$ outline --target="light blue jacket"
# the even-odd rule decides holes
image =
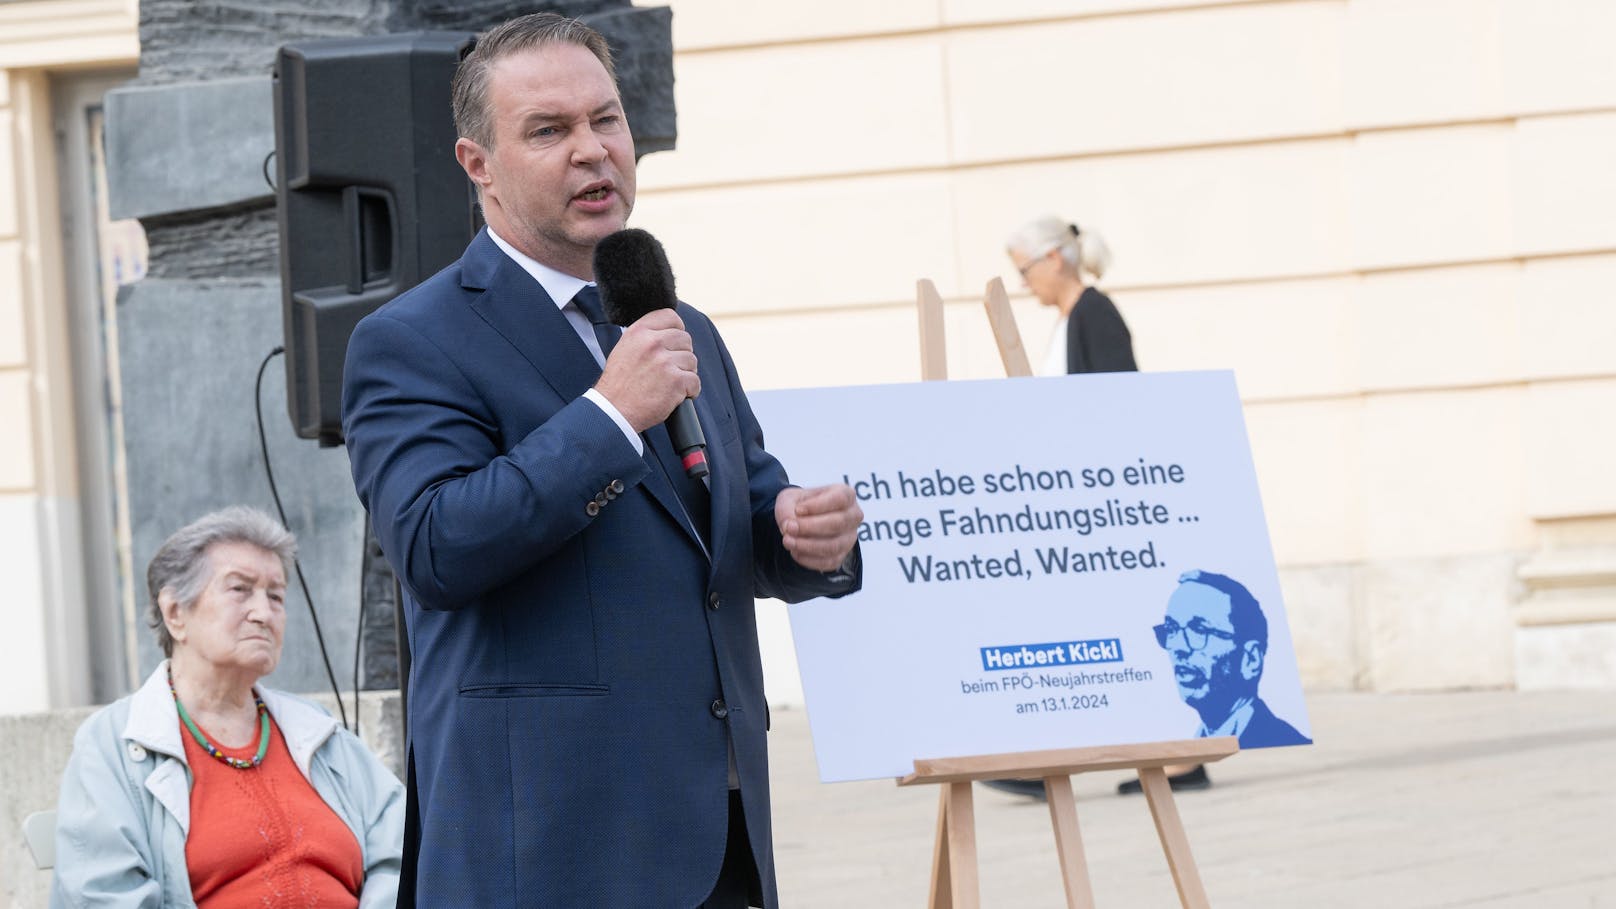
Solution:
[[[55,866],[50,906],[64,907],[194,907],[185,856],[191,781],[165,660],[138,691],[95,713],[79,728],[62,783],[58,806]],[[395,905],[400,867],[405,802],[403,785],[359,740],[318,707],[299,698],[261,687],[256,689],[279,728],[296,766],[317,792],[352,831],[361,847],[365,872],[360,909],[390,909]]]

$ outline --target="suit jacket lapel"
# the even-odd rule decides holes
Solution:
[[[600,378],[601,369],[560,310],[538,282],[497,247],[483,229],[469,246],[462,260],[462,287],[482,291],[471,302],[472,309],[519,351],[563,402],[577,399]],[[706,548],[663,470],[680,469],[665,430],[659,425],[642,435],[647,441],[647,457],[655,460],[642,485],[705,554]]]
[[[679,497],[672,484],[683,468],[672,446],[669,435],[664,425],[658,424],[643,432],[642,437],[647,443],[646,457],[653,462],[653,468],[648,475],[647,487],[670,512],[696,545],[711,562],[712,556]],[[655,479],[655,486],[649,479]]]
[[[522,354],[562,400],[570,401],[582,395],[599,378],[600,368],[553,300],[534,279],[494,244],[484,230],[473,240],[462,260],[462,285],[469,290],[483,290],[472,299],[471,308]]]
[[[723,551],[727,535],[727,523],[722,516],[728,515],[731,499],[728,481],[737,469],[732,465],[720,464],[722,447],[715,438],[707,437],[707,458],[710,472],[708,484],[712,499],[710,514],[711,518],[708,538],[711,542],[711,559],[716,562]],[[703,428],[704,434],[717,425],[709,398],[698,396],[694,402],[700,424]]]

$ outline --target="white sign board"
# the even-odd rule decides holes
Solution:
[[[792,605],[790,617],[821,777],[826,782],[904,775],[917,759],[1184,739],[1203,734],[1238,734],[1244,747],[1306,743],[1309,727],[1237,392],[1230,372],[1113,374],[766,392],[750,396],[770,448],[801,486],[847,481],[861,497],[864,587],[851,597]]]

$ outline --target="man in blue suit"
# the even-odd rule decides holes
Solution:
[[[863,515],[846,485],[797,489],[767,451],[727,351],[708,318],[686,305],[653,312],[620,332],[604,323],[592,282],[594,245],[627,222],[635,191],[634,151],[603,38],[574,20],[543,13],[510,21],[482,37],[455,77],[456,155],[478,190],[487,222],[460,261],[366,318],[352,334],[344,379],[344,429],[357,489],[403,587],[411,652],[408,832],[401,906],[776,907],[765,736],[768,723],[753,608],[753,596],[798,600],[851,593],[860,585],[855,533]],[[707,439],[711,486],[684,476],[661,421],[684,398],[692,396]]]

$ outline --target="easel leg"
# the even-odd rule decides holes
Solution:
[[[1052,776],[1044,779],[1046,796],[1051,818],[1063,880],[1067,906],[1071,909],[1094,909],[1095,905],[1078,822],[1070,776]]]
[[[930,897],[928,903],[929,909],[980,909],[980,895],[974,831],[974,816],[971,782],[944,783],[941,788]]]
[[[1165,771],[1158,767],[1139,769],[1139,775],[1179,896],[1181,904],[1186,909],[1210,909],[1210,905],[1193,858],[1185,831]]]
[[[945,785],[939,787],[939,805],[934,847],[934,857],[928,904],[929,909],[952,909],[949,855],[949,787]]]

